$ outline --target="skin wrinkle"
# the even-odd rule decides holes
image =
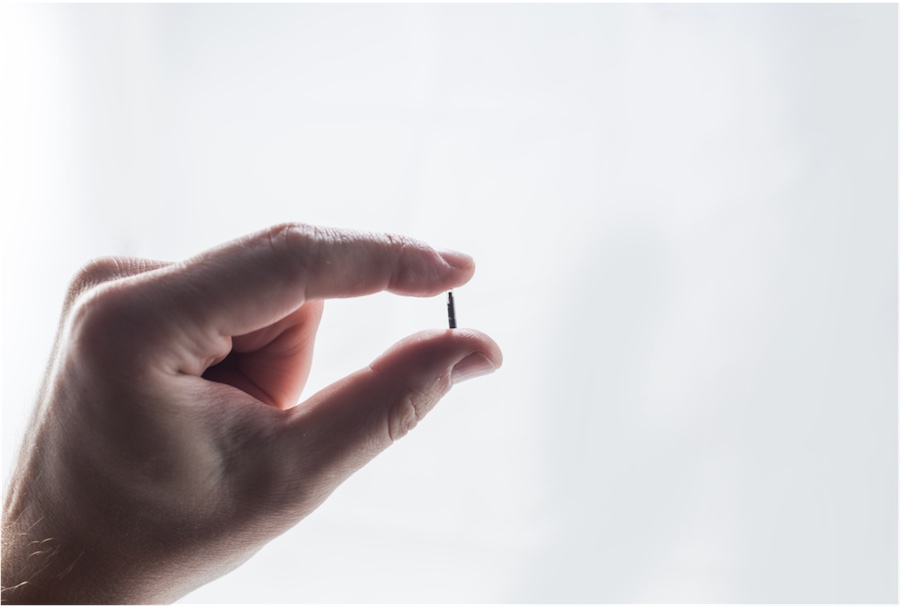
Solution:
[[[422,382],[405,382],[398,384],[396,379],[392,381],[390,377],[371,364],[366,368],[384,385],[400,385],[396,392],[403,394],[395,405],[389,408],[385,420],[388,444],[392,444],[409,433],[427,414],[434,406],[438,399],[447,393],[451,385],[449,379],[440,376],[428,381],[423,387]]]
[[[315,264],[316,256],[319,252],[318,248],[320,245],[316,238],[316,228],[303,224],[287,224],[279,227],[286,251],[296,264],[289,273],[296,277],[297,281],[303,285],[302,292],[297,309],[310,299],[308,288],[309,283],[308,279],[312,273],[312,268]]]
[[[411,396],[408,395],[401,398],[401,400],[390,409],[387,419],[387,432],[391,444],[403,437],[419,423],[418,410]]]
[[[411,251],[415,250],[415,246],[420,246],[422,244],[405,238],[399,238],[400,246],[397,252],[397,260],[394,265],[395,269],[392,277],[395,281],[403,286],[395,286],[393,290],[402,292],[413,285],[425,282],[430,277],[441,272],[436,272],[435,257],[439,258],[439,263],[449,267],[443,260],[438,253],[429,247],[425,247],[429,253],[427,267],[421,267],[421,259],[418,264],[413,260],[409,259]]]
[[[405,243],[397,247],[396,238],[389,233],[384,236],[388,243],[390,250],[394,251],[394,260],[391,273],[387,280],[384,290],[393,291],[398,290],[398,284],[400,281],[400,273],[402,272],[403,260],[403,254]]]
[[[296,276],[297,281],[305,283],[305,279],[310,273],[307,257],[303,254],[299,254],[309,243],[304,241],[303,234],[299,227],[292,224],[284,224],[264,232],[263,236],[267,240],[274,258],[281,258],[285,255],[291,260],[289,270],[284,274],[292,274]],[[302,305],[307,299],[305,291],[298,304]],[[248,244],[252,246],[252,242]]]
[[[242,375],[243,379],[249,383],[252,387],[260,392],[264,397],[267,404],[277,407],[279,401],[274,397],[263,387],[255,381],[242,370],[241,365],[244,364],[243,358],[238,357],[235,364],[237,372]]]

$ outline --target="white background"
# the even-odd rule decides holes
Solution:
[[[110,253],[177,260],[241,234],[284,220],[403,233],[475,255],[477,277],[457,293],[459,322],[492,335],[503,347],[506,365],[493,376],[457,387],[415,431],[347,482],[319,510],[233,573],[189,595],[183,602],[335,601],[896,602],[897,590],[897,6],[467,6],[116,6],[7,6],[2,12],[3,487],[49,353],[66,282],[85,260]],[[327,304],[309,392],[365,364],[403,335],[445,323],[444,300],[376,296]]]

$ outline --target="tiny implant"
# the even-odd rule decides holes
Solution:
[[[451,329],[457,328],[453,291],[448,292],[447,306],[449,327]]]

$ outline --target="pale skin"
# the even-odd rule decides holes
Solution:
[[[3,603],[169,603],[240,565],[267,543],[306,517],[345,479],[412,428],[455,383],[494,371],[503,361],[498,345],[486,335],[469,329],[423,331],[402,340],[368,366],[298,403],[310,369],[316,332],[325,299],[360,296],[386,290],[400,295],[433,296],[467,282],[474,273],[474,260],[461,253],[441,251],[406,237],[285,224],[236,240],[179,263],[116,258],[100,259],[86,266],[72,284],[44,384],[11,481],[3,513]]]

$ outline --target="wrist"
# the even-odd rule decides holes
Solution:
[[[76,603],[104,601],[102,595],[106,592],[102,576],[102,566],[88,556],[86,548],[59,531],[43,514],[29,510],[30,515],[12,516],[9,511],[4,511],[2,546],[2,600],[3,604],[28,603]]]
[[[49,533],[43,516],[29,509],[16,516],[7,508],[3,515],[2,558],[2,603],[48,603],[55,601],[62,603],[71,601],[70,592],[65,586],[69,575],[66,571],[77,563],[77,559],[73,559],[72,549],[63,542],[62,538]]]
[[[140,594],[137,586],[128,582],[127,563],[121,558],[110,557],[99,549],[100,541],[96,539],[104,534],[104,528],[96,528],[94,540],[78,534],[78,529],[52,514],[52,509],[42,510],[40,499],[32,498],[23,506],[15,502],[15,490],[3,511],[2,558],[2,604],[32,603],[55,603],[59,604],[149,602],[149,596]]]

